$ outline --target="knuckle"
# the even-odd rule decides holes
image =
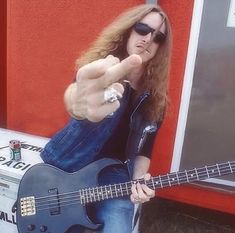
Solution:
[[[94,114],[94,110],[92,108],[88,107],[86,113],[87,111],[87,118],[91,120],[95,119],[96,118]]]
[[[100,74],[104,74],[105,73],[107,69],[104,63],[104,61],[105,60],[102,59],[98,60],[98,61],[96,65],[96,68],[99,73]]]
[[[112,70],[111,69],[107,69],[105,72],[104,76],[106,81],[107,78],[108,80],[111,75],[112,77]]]
[[[77,71],[76,78],[77,81],[80,80],[84,79],[86,77],[87,69],[87,65],[86,65],[82,67]]]
[[[104,86],[106,87],[111,86],[109,85],[113,83],[112,79],[113,77],[113,73],[111,69],[107,69],[102,77],[103,79]]]
[[[98,122],[104,119],[107,114],[106,114],[103,112],[98,111],[98,110],[97,106],[93,107],[89,107],[87,110],[87,119],[93,122]]]
[[[133,197],[135,200],[139,198],[139,196],[137,195],[133,195]]]
[[[108,55],[105,59],[109,61],[111,64],[115,64],[120,62],[120,59],[119,58],[112,55]]]
[[[95,107],[91,107],[93,108],[89,108],[89,116],[95,118],[99,118],[100,114],[97,113],[99,112],[97,112]]]
[[[113,63],[116,64],[120,63],[120,59],[117,57],[113,57]]]

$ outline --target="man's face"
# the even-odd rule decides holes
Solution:
[[[152,32],[147,33],[148,31],[145,33],[146,35],[141,34],[137,32],[139,30],[134,30],[134,27],[132,30],[128,39],[127,44],[127,52],[129,55],[136,54],[140,55],[144,64],[150,60],[150,59],[154,57],[160,45],[160,43],[155,41],[154,39],[156,35],[156,33],[161,33],[159,32],[165,33],[165,26],[164,22],[162,25],[162,17],[159,13],[155,12],[151,12],[145,16],[140,22],[142,24],[138,25],[141,31],[143,29],[147,29],[151,30],[152,28]]]

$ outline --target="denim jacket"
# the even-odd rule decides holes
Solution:
[[[105,143],[109,138],[114,130],[117,126],[128,104],[130,97],[130,88],[127,87],[121,101],[120,107],[112,116],[108,117],[97,123],[91,122],[87,120],[77,120],[72,118],[66,126],[52,137],[45,147],[41,154],[42,159],[47,163],[51,164],[68,172],[72,172],[78,170],[97,159],[102,157],[99,153]],[[126,149],[127,164],[130,174],[133,174],[133,162],[136,155],[143,155],[149,157],[149,155],[145,155],[145,150],[149,154],[151,154],[152,145],[157,131],[160,126],[156,123],[146,121],[141,113],[141,106],[148,100],[149,92],[145,92],[138,100],[130,116],[130,121],[129,125],[130,129]],[[103,157],[107,157],[105,154]]]

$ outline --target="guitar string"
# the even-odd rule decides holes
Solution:
[[[207,171],[203,171],[206,169],[206,167],[200,167],[202,168],[198,168],[195,172],[195,168],[190,170],[174,172],[163,175],[160,175],[162,179],[160,180],[164,182],[165,181],[167,182],[169,179],[167,176],[178,174],[179,175],[183,173],[183,178],[187,176],[188,173],[192,172],[193,173],[198,174],[198,176],[203,175],[203,174],[207,175]],[[212,168],[212,167],[216,169],[211,169],[211,171],[214,170],[217,170],[217,173],[227,172],[231,173],[235,172],[235,162],[234,160],[234,164],[231,164],[232,162],[231,163],[230,161],[231,168],[228,164],[229,162],[221,164],[219,165],[226,165],[226,167],[221,167],[223,168],[218,169],[217,165],[206,166],[208,171],[210,172],[208,169]],[[56,197],[75,193],[76,195],[78,191],[74,191],[72,192],[65,193],[59,194],[55,194],[54,196]],[[53,195],[48,195],[47,196],[35,198],[35,200],[45,199],[51,197],[53,197]],[[120,184],[116,184],[116,185],[121,185],[125,185],[125,183],[118,183]],[[136,181],[138,182],[144,180],[142,179],[140,179]],[[162,178],[167,177],[166,180],[162,180],[164,179]],[[105,189],[105,186],[98,186],[99,189],[99,187],[104,187]],[[153,177],[153,178],[157,178],[160,176],[155,176],[157,177]],[[83,188],[84,190],[87,189],[88,191],[88,188]],[[109,187],[110,185],[106,185],[106,187]],[[231,171],[231,169],[232,168],[234,171]],[[134,181],[129,181],[132,182],[136,182]],[[113,183],[112,186],[115,186]],[[211,178],[209,177],[207,176],[207,178]],[[97,187],[93,187],[96,189]],[[226,169],[223,171],[221,170]],[[184,172],[187,172],[187,175],[186,173]],[[202,170],[201,172],[199,171]],[[94,188],[89,188],[92,189]],[[227,169],[228,167],[228,171]]]
[[[128,195],[130,190],[131,190],[131,186],[133,183],[133,181],[130,182],[117,184],[105,186],[101,186],[93,188],[88,189],[84,189],[84,195],[76,195],[75,198],[71,196],[62,198],[59,199],[59,203],[65,203],[73,201],[73,200],[80,201],[87,203],[95,201],[103,200],[103,196],[105,199],[117,196],[117,194],[116,190],[109,190],[107,193],[107,188],[111,189],[111,188],[116,186],[119,185],[121,186],[123,185],[127,186],[127,191],[122,187],[121,190],[122,190],[121,194],[126,195]],[[179,171],[181,172],[172,173],[165,175],[162,176],[161,182],[164,183],[164,182],[169,184],[169,185],[166,186],[170,186],[169,182],[170,182],[170,180],[168,176],[173,175],[178,174],[179,179],[183,178],[182,183],[188,183],[188,180],[192,179],[192,177],[187,177],[186,173],[183,171]],[[50,199],[50,204],[49,205],[52,206],[54,200],[57,207],[58,203],[58,196],[63,196],[74,195],[78,193],[78,191],[74,191],[76,192],[65,193],[63,194],[47,196],[48,197],[56,197],[56,199]],[[232,168],[232,171],[235,167],[231,163],[231,168],[227,169],[228,168],[221,168],[219,173],[219,169],[214,169],[215,171],[218,170],[217,173],[223,175],[222,172],[227,172],[232,173],[231,170]],[[157,182],[153,180],[158,180],[158,186],[160,182],[160,181],[158,176],[157,176],[145,182],[147,186],[148,185],[149,185],[153,186],[152,181]],[[36,208],[39,208],[43,206],[48,206],[48,201],[49,200],[44,200],[46,201],[41,201],[37,201],[38,206],[37,204]],[[204,168],[201,168],[197,169],[197,175],[200,176],[205,175],[209,178],[212,178],[212,176],[208,177],[208,172],[206,171],[199,172],[200,169],[205,169],[205,166]],[[97,190],[98,189],[102,189],[100,190],[102,191],[97,194],[93,193],[92,195],[89,191]],[[187,173],[191,172],[195,172],[195,177],[196,175],[195,169],[191,169],[193,170],[188,170]],[[216,167],[216,165],[212,165],[207,167],[208,168],[212,167]],[[35,198],[35,200],[41,199],[47,197],[43,197],[41,198]],[[138,181],[139,182],[143,182],[144,180],[143,179]],[[173,186],[179,184],[177,183],[173,184],[171,184]],[[167,179],[162,178],[167,176]],[[196,181],[199,179],[196,179],[192,181]],[[180,177],[180,175],[181,174],[184,176]],[[45,203],[43,204],[39,204],[43,202]],[[65,205],[60,205],[61,207]],[[105,192],[103,189],[105,189],[106,188]],[[119,194],[121,193],[118,190]],[[209,172],[211,172],[210,169]],[[102,196],[102,198],[99,197]],[[214,171],[213,174],[215,173]],[[175,182],[178,180],[174,181]],[[101,192],[104,191],[103,193]]]
[[[47,204],[47,207],[43,208],[37,208],[37,211],[48,210],[50,210],[52,208],[59,208],[73,205],[77,205],[78,203],[81,204],[80,201],[80,199],[78,198],[76,199],[74,199],[70,201],[63,202],[63,204],[58,206],[50,207],[49,208]],[[112,197],[108,197],[108,198],[97,200],[96,201],[96,202],[101,201],[107,199],[112,199],[110,198]],[[125,193],[127,194],[123,194],[123,196],[126,196],[130,193]],[[112,198],[116,198],[118,197],[114,197],[114,195]],[[85,202],[87,203],[83,203],[86,204],[90,202]]]
[[[120,184],[104,186],[101,186],[93,188],[82,189],[83,193],[81,196],[85,198],[88,193],[88,196],[92,194],[90,192],[98,191],[97,190],[97,189],[101,189],[99,190],[98,190],[100,195],[102,195],[102,193],[100,192],[104,191],[105,194],[107,191],[106,189],[108,188],[110,189],[118,185],[120,186],[120,189],[122,189],[122,186],[127,184],[126,183],[122,183]],[[53,197],[53,196],[58,198],[60,196],[65,196],[71,194],[75,194],[78,196],[80,195],[77,195],[78,191],[75,191],[75,192],[59,194],[57,195],[50,195],[45,197],[39,198],[35,198],[35,200],[44,199],[48,197]],[[172,174],[165,175],[162,177],[161,182],[164,183],[164,182],[169,183],[170,180],[168,176],[175,175],[177,174],[171,173]],[[179,179],[181,179],[180,174],[184,173],[183,174],[182,178],[186,179],[182,181],[187,181],[187,175],[183,172],[179,172],[178,175]],[[156,178],[153,178],[149,181],[147,181],[148,184],[146,185],[151,185],[153,179],[159,179],[159,177],[154,177]],[[200,176],[203,174],[208,175],[207,172],[201,172],[200,174],[199,170],[197,175]],[[133,182],[131,182],[127,185],[132,185]],[[196,172],[193,170],[190,171],[194,172],[196,176]],[[143,182],[143,180],[139,180],[138,182]],[[227,170],[220,171],[222,173]],[[188,179],[192,179],[192,177],[188,177]],[[231,171],[231,169],[229,169],[226,171]],[[211,178],[213,177],[208,177],[207,175],[207,178]],[[167,179],[164,179],[164,177],[167,177]],[[178,180],[174,180],[175,183]],[[115,195],[115,191],[114,189],[114,193]],[[106,190],[102,190],[103,189],[105,189]],[[67,198],[69,197],[64,197]],[[213,173],[215,173],[214,171]],[[47,201],[46,199],[45,201]],[[41,202],[43,202],[42,200]],[[219,175],[219,172],[218,173]],[[172,183],[172,180],[171,181]],[[85,192],[87,193],[84,193]]]
[[[120,183],[121,184],[116,184],[104,186],[100,186],[92,188],[85,188],[80,190],[80,191],[84,191],[82,195],[78,195],[79,191],[75,191],[61,194],[50,195],[42,197],[36,198],[34,199],[37,200],[49,198],[56,197],[56,202],[58,199],[58,197],[63,196],[72,195],[74,194],[78,196],[83,196],[81,197],[86,198],[86,195],[88,194],[89,197],[90,193],[84,193],[85,192],[93,191],[93,189],[97,191],[97,189],[101,189],[99,191],[100,196],[102,193],[100,195],[100,191],[104,193],[104,195],[107,191],[107,188],[111,189],[113,187],[115,188],[115,186],[119,185],[121,190],[123,187],[121,186],[125,185],[126,186],[126,183]],[[161,176],[161,180],[158,182],[165,183],[169,183],[170,180],[168,176],[174,175],[178,174],[179,181],[182,178],[186,179],[181,182],[187,181],[187,176],[185,172],[184,171],[180,171],[182,172],[170,173],[171,174]],[[208,179],[213,177],[208,177],[208,175],[207,171],[202,171],[201,173],[198,169],[197,174],[196,173],[194,169],[190,170],[186,173],[192,172],[194,173],[196,177],[202,176],[206,175]],[[151,185],[152,181],[158,179],[159,181],[159,176],[155,176],[157,177],[150,178],[152,179],[147,181],[146,182],[147,185]],[[226,170],[222,170],[221,168],[219,173],[219,171],[217,172],[218,174],[220,173],[227,172],[232,173],[230,168],[228,169],[222,168]],[[127,182],[127,185],[131,185],[135,182],[131,181],[129,182]],[[139,180],[136,181],[138,182],[142,182],[145,180],[141,179]],[[218,169],[215,169],[215,172],[212,173],[214,174]],[[40,201],[42,202],[49,201],[47,200],[43,200],[45,201]],[[192,177],[188,177],[188,179],[192,179]],[[179,176],[182,174],[182,177]],[[198,180],[197,178],[195,181]],[[177,181],[176,179],[175,183]],[[166,179],[163,178],[165,177]],[[115,194],[115,189],[114,191]],[[64,197],[67,198],[69,197]],[[40,202],[39,200],[38,203]]]
[[[94,201],[91,199],[89,201],[89,197],[87,198],[88,200],[84,200],[84,203],[81,203],[81,199],[78,197],[71,199],[67,201],[63,201],[58,203],[58,199],[56,202],[56,204],[54,203],[55,204],[50,204],[48,208],[48,204],[45,206],[44,204],[45,208],[39,208],[44,206],[41,205],[40,207],[37,207],[37,211],[47,210],[51,209],[50,210],[54,208],[59,208],[72,205],[77,205],[78,203],[81,204],[86,204]],[[112,195],[112,196],[107,194],[104,198],[97,199],[93,199],[96,201],[99,201],[111,198],[119,197],[118,196]],[[121,194],[123,194],[123,196],[125,196],[129,194],[129,191],[125,191]],[[52,206],[53,205],[55,206]]]
[[[101,190],[99,193],[95,194],[90,193],[88,189],[87,188],[87,192],[84,191],[84,195],[78,195],[76,194],[80,191],[73,192],[74,197],[71,196],[70,193],[66,194],[62,194],[65,195],[70,195],[70,196],[62,198],[61,197],[59,203],[65,203],[70,202],[74,200],[79,202],[84,199],[84,202],[88,203],[89,201],[90,203],[93,198],[93,201],[99,201],[113,197],[113,198],[121,196],[125,196],[128,195],[131,190],[132,185],[131,182],[126,182],[128,183],[120,183],[124,185],[125,185],[125,190],[123,187],[119,189],[117,189],[117,192],[113,190],[111,190],[112,186],[115,187],[115,185],[110,185],[105,188],[109,187],[109,190],[104,191],[104,186],[100,186],[96,188],[93,189],[95,189],[99,188]],[[44,202],[44,204],[37,205],[36,208],[38,208],[42,206],[48,206],[48,199],[44,201],[40,201],[40,203]],[[59,199],[53,199],[49,201],[50,202],[49,206],[53,205],[52,202],[53,200],[57,206],[58,200]],[[92,189],[89,190],[92,191]],[[90,202],[89,200],[90,198]]]
[[[80,198],[76,197],[78,198],[73,199],[69,201],[67,201],[61,202],[63,203],[65,203],[61,205],[61,204],[59,204],[59,207],[57,204],[58,204],[58,200],[57,199],[57,203],[56,205],[54,208],[58,208],[72,205],[77,205],[78,203],[79,201],[80,203]],[[43,208],[38,208],[37,211],[48,210],[54,207],[51,207],[51,203],[49,208],[47,207]],[[105,199],[112,198],[112,197],[115,198],[115,195],[111,196],[113,197],[107,195],[104,199],[103,199],[98,200],[98,199],[95,201],[100,201]],[[124,193],[123,196],[125,196],[129,194],[130,188],[129,190],[128,188],[127,193],[122,192]],[[83,204],[85,204],[90,202],[92,201],[87,200],[89,201]],[[231,169],[230,169],[226,171],[231,171]],[[187,179],[184,180],[187,181]],[[185,183],[187,183],[186,181]],[[46,205],[48,206],[48,204]],[[60,203],[62,203],[60,202],[59,202]]]

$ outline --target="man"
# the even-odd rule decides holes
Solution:
[[[125,12],[103,31],[94,44],[78,61],[78,70],[75,82],[68,87],[64,96],[66,108],[72,117],[71,121],[51,139],[42,152],[42,157],[44,161],[69,172],[77,171],[88,164],[101,158],[116,158],[123,162],[123,167],[109,167],[99,175],[99,183],[103,185],[127,181],[131,179],[150,179],[149,169],[151,152],[155,137],[165,114],[167,95],[168,71],[171,47],[171,32],[168,18],[158,5],[145,5],[138,6]],[[132,223],[134,203],[144,203],[154,196],[155,192],[145,184],[136,183],[132,185],[130,199],[125,197],[102,201],[88,208],[89,215],[93,220],[103,223],[102,233],[130,233],[132,229]],[[68,232],[83,232],[82,228],[74,227]]]

